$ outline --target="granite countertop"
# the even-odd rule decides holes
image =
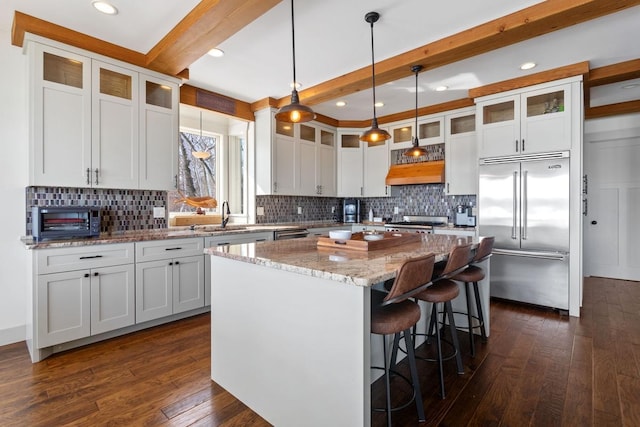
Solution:
[[[103,233],[99,237],[91,238],[65,239],[36,241],[30,236],[21,239],[28,249],[35,249],[52,248],[95,245],[144,241],[196,237],[220,236],[228,234],[240,234],[258,232],[266,232],[289,229],[314,228],[341,226],[346,224],[332,222],[299,222],[295,223],[260,224],[238,225],[227,225],[224,229],[218,225],[206,226],[196,226],[193,230],[188,226],[159,229],[128,231],[116,233]]]
[[[209,248],[205,249],[205,253],[291,272],[322,278],[358,286],[370,286],[395,277],[396,271],[404,260],[409,257],[414,257],[432,252],[436,254],[436,262],[444,260],[454,245],[472,242],[475,246],[479,240],[475,237],[447,235],[423,234],[418,242],[372,251],[363,251],[335,248],[317,247],[317,237],[309,237],[302,239],[262,242]]]

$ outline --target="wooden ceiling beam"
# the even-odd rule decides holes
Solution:
[[[376,83],[380,85],[412,75],[410,67],[417,64],[422,65],[425,71],[436,68],[561,29],[629,8],[640,4],[640,0],[619,0],[614,2],[609,0],[547,0],[530,7],[401,54],[376,63]],[[371,67],[365,67],[309,88],[300,92],[300,101],[308,105],[318,104],[371,88]],[[290,101],[288,96],[278,100],[278,106],[285,105]]]
[[[147,53],[147,67],[156,71],[175,76],[198,59],[249,24],[283,0],[203,0],[188,14],[157,44]]]
[[[590,70],[587,81],[584,83],[590,87],[605,85],[622,81],[640,78],[640,59],[636,59]]]

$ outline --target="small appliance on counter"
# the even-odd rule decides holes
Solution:
[[[58,239],[92,237],[100,236],[100,223],[101,219],[100,208],[96,207],[80,206],[50,207],[34,206],[32,209],[32,236],[38,241],[46,239]]]
[[[473,214],[473,206],[467,206],[459,205],[456,209],[454,220],[454,225],[460,227],[476,227],[476,218]]]
[[[361,217],[360,208],[360,201],[356,199],[344,199],[343,204],[343,223],[356,223],[360,222]]]

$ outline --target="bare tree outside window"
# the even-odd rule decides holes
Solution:
[[[188,132],[180,132],[179,139],[178,190],[168,192],[169,212],[194,212],[197,208],[176,201],[184,197],[201,197],[205,196],[216,198],[216,152],[218,144],[217,137],[209,135],[201,135]],[[205,159],[198,158],[193,155],[194,152],[209,153],[209,157]]]

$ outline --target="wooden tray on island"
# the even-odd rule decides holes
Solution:
[[[333,239],[327,236],[318,236],[317,246],[322,247],[326,247],[364,251],[383,249],[399,245],[418,242],[423,238],[420,233],[406,233],[390,232],[378,233],[382,238],[378,240],[365,240],[364,236],[369,233],[357,232],[352,234],[352,238],[347,240]]]

